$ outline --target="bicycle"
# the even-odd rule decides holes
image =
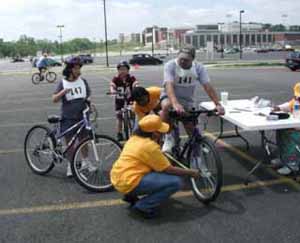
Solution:
[[[57,75],[55,72],[49,70],[49,68],[46,68],[45,70],[44,68],[42,72],[39,72],[33,73],[32,78],[32,83],[36,85],[40,83],[41,81],[45,80],[49,83],[52,83],[56,81]]]
[[[115,95],[119,98],[124,99],[124,105],[122,109],[121,110],[123,126],[123,130],[125,135],[125,140],[128,140],[132,133],[135,126],[135,114],[132,109],[132,107],[128,98],[128,95],[124,92],[118,91],[114,91],[116,92],[108,92],[105,94],[110,95]]]
[[[77,183],[92,192],[103,192],[111,190],[113,187],[110,181],[110,171],[113,163],[120,155],[122,147],[117,141],[110,137],[105,135],[96,134],[88,118],[90,109],[88,105],[83,112],[83,119],[72,126],[61,134],[59,125],[61,120],[60,117],[54,115],[48,117],[48,122],[54,126],[51,130],[48,126],[38,125],[33,126],[28,132],[25,138],[24,147],[25,158],[31,170],[35,173],[40,175],[44,175],[50,172],[56,164],[61,164],[62,162],[67,160],[66,154],[75,144],[80,133],[85,128],[88,132],[87,136],[79,142],[74,151],[72,161],[70,161],[72,172]],[[76,132],[64,149],[63,147],[62,138],[72,131],[77,131]],[[84,166],[84,162],[86,165],[88,160],[90,166]]]
[[[172,150],[172,154],[165,153],[166,157],[174,164],[182,168],[198,169],[200,173],[200,177],[198,179],[190,178],[191,185],[194,196],[200,201],[205,204],[208,204],[216,199],[220,192],[223,182],[223,169],[220,157],[213,143],[209,139],[202,135],[197,125],[200,114],[205,114],[208,116],[214,115],[215,111],[201,110],[193,110],[187,112],[183,115],[179,115],[174,111],[170,111],[169,114],[170,119],[173,123],[173,128],[172,132],[175,140],[175,145]],[[192,134],[182,146],[181,143],[178,121],[186,121],[193,122],[194,126]]]

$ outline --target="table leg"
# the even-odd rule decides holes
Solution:
[[[263,149],[264,153],[264,159],[255,164],[255,165],[248,173],[245,180],[244,184],[246,185],[249,183],[249,179],[250,177],[265,161],[270,162],[271,156],[271,152],[269,146],[269,144],[277,145],[266,137],[265,132],[266,131],[259,131],[261,135],[261,148]]]
[[[218,136],[217,137],[214,142],[215,144],[219,139],[230,138],[234,138],[238,137],[242,139],[246,144],[247,150],[251,149],[250,148],[249,143],[246,138],[241,135],[238,130],[238,128],[235,124],[234,126],[235,130],[235,134],[227,135],[222,134],[224,133],[224,121],[222,117],[220,117],[220,127],[219,131],[220,131]]]

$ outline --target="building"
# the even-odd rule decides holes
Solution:
[[[195,29],[184,34],[184,43],[192,45],[196,48],[203,48],[207,46],[207,42],[213,42],[215,47],[238,47],[240,44],[240,32],[239,23],[235,22],[234,23],[228,24],[221,23],[217,25],[197,25]],[[275,33],[266,31],[262,29],[262,25],[253,23],[244,24],[243,22],[242,27],[241,43],[243,47],[248,46],[267,46],[275,42]]]
[[[168,28],[164,27],[152,26],[154,27],[149,27],[145,28],[142,34],[143,38],[142,38],[143,40],[142,41],[144,45],[149,47],[153,45],[156,48],[162,48],[166,46],[167,45],[168,35]]]
[[[128,35],[123,34],[125,33],[120,33],[119,35],[118,42],[121,43],[130,43],[128,42],[136,43],[140,43],[142,42],[142,38],[140,33],[132,33]]]
[[[300,45],[300,32],[276,32],[274,36],[275,42],[282,45],[287,45],[285,44],[294,45]]]
[[[175,27],[177,28],[173,28],[169,29],[168,34],[168,47],[171,47],[177,49],[181,47],[183,45],[184,41],[184,34],[188,31],[190,31],[194,29],[191,27]]]

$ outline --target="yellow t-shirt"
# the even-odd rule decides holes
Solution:
[[[152,171],[160,172],[164,170],[171,165],[166,157],[162,153],[158,144],[149,138],[140,137],[140,136],[133,135],[127,142],[124,147],[120,156],[114,164],[110,174],[111,181],[117,191],[125,194],[133,190],[137,186],[144,175]]]
[[[157,87],[150,87],[145,89],[149,92],[149,101],[147,105],[145,106],[141,106],[134,102],[133,107],[134,112],[137,114],[138,120],[139,120],[154,109],[158,105],[160,100],[161,88]]]

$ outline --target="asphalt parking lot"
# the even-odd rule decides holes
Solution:
[[[248,188],[243,184],[246,173],[255,163],[263,158],[258,134],[254,132],[242,133],[251,143],[251,151],[246,151],[244,143],[237,139],[225,139],[217,143],[218,150],[221,155],[224,171],[224,185],[223,190],[216,202],[208,206],[203,205],[195,199],[190,191],[184,191],[177,194],[162,207],[162,214],[160,218],[149,221],[135,217],[128,212],[118,193],[112,192],[97,194],[90,193],[65,176],[65,165],[55,167],[53,171],[46,176],[38,176],[33,174],[26,164],[23,152],[23,143],[27,130],[35,124],[46,124],[47,115],[59,113],[59,105],[51,103],[51,95],[54,89],[54,84],[43,83],[36,85],[31,84],[31,74],[26,73],[3,72],[0,76],[0,92],[1,96],[0,111],[0,157],[1,165],[0,174],[1,192],[0,209],[0,242],[155,242],[273,242],[299,242],[299,216],[300,184],[289,177],[278,176],[271,168],[262,168],[252,177]],[[218,92],[229,91],[229,99],[250,98],[254,96],[270,99],[276,103],[284,102],[292,96],[292,86],[299,78],[299,72],[291,72],[284,68],[271,68],[217,69],[209,69],[211,81]],[[97,71],[86,66],[82,71],[84,77],[89,81],[93,94],[93,100],[97,107],[99,115],[97,132],[114,136],[114,121],[113,100],[105,94],[109,87],[109,82],[115,73],[113,69]],[[141,67],[132,71],[143,86],[160,85],[162,78],[162,66]],[[206,134],[215,139],[219,130],[219,119],[210,118]],[[197,102],[209,100],[206,95],[199,86],[197,91]],[[225,124],[227,133],[234,129],[230,126]]]

